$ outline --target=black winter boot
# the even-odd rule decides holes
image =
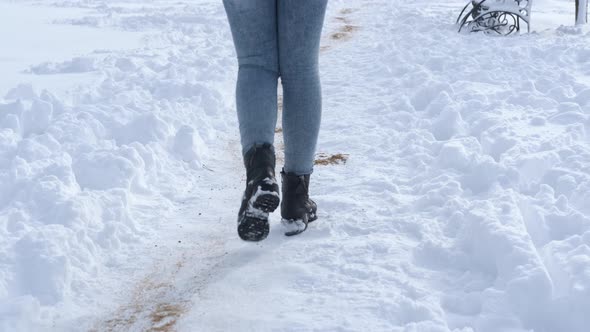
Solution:
[[[317,219],[317,206],[315,202],[309,198],[309,187],[310,175],[296,175],[292,173],[285,173],[283,169],[281,173],[282,179],[282,194],[281,209],[282,223],[289,230],[284,234],[288,236],[296,235],[306,230],[308,223]]]
[[[238,234],[243,240],[250,241],[259,241],[265,239],[269,232],[268,214],[276,209],[280,203],[279,188],[275,176],[275,155],[271,144],[267,143],[262,145],[256,145],[249,150],[244,157],[244,162],[247,174],[247,185],[243,196],[241,205],[238,216]]]

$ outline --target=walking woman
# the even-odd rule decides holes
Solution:
[[[269,233],[268,215],[277,208],[280,201],[282,223],[288,227],[287,235],[299,234],[306,229],[308,223],[316,219],[317,206],[309,197],[309,186],[321,117],[321,90],[318,68],[319,46],[327,0],[223,0],[231,30],[239,64],[236,94],[236,101],[242,150],[247,177],[247,183],[238,216],[238,234],[244,241],[262,241]],[[282,171],[282,201],[275,175],[275,152],[273,144],[277,117],[277,85],[280,77],[283,90],[283,107],[282,124],[285,149],[285,164]]]

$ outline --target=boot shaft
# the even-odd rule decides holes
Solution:
[[[281,213],[282,218],[288,220],[304,220],[305,225],[309,221],[315,220],[315,214],[317,207],[314,201],[309,198],[309,191],[310,175],[297,175],[290,173],[285,173],[283,169],[281,173],[282,179],[282,190]]]
[[[265,142],[265,144],[253,146],[244,156],[244,163],[246,170],[248,182],[257,179],[261,179],[267,177],[275,178],[275,172],[276,158],[274,150],[271,144]]]
[[[281,170],[282,184],[282,189],[283,197],[287,197],[287,199],[300,197],[305,199],[309,197],[309,191],[310,175],[296,175],[291,173],[287,173]]]

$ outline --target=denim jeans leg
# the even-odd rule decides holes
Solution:
[[[314,158],[321,119],[321,91],[318,62],[321,33],[327,4],[327,0],[278,0],[278,26],[279,66],[284,95],[283,110],[283,131],[285,146],[285,171],[301,175],[313,173]]]
[[[277,87],[279,74],[277,30],[276,0],[223,0],[228,18],[238,59],[239,69],[236,90],[236,103],[243,155],[255,144],[273,143],[277,118]]]

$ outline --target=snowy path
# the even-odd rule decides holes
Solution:
[[[98,51],[79,60],[38,65],[36,74],[64,75],[88,71],[104,79],[99,86],[82,86],[68,105],[47,93],[39,94],[24,86],[12,91],[0,108],[0,181],[7,184],[0,192],[0,248],[0,331],[28,330],[157,331],[497,331],[584,332],[590,328],[590,207],[590,53],[589,34],[579,28],[550,26],[553,7],[539,7],[543,25],[535,33],[514,38],[487,38],[455,34],[452,22],[462,1],[435,4],[430,1],[331,1],[322,49],[324,112],[318,159],[310,190],[319,207],[319,219],[307,232],[292,238],[283,237],[278,212],[272,215],[271,235],[257,245],[238,241],[234,223],[244,181],[233,104],[235,61],[221,2],[206,0],[195,2],[154,2],[144,6],[134,2],[63,4],[86,9],[88,16],[65,20],[78,25],[146,33],[143,47],[130,50]]]

